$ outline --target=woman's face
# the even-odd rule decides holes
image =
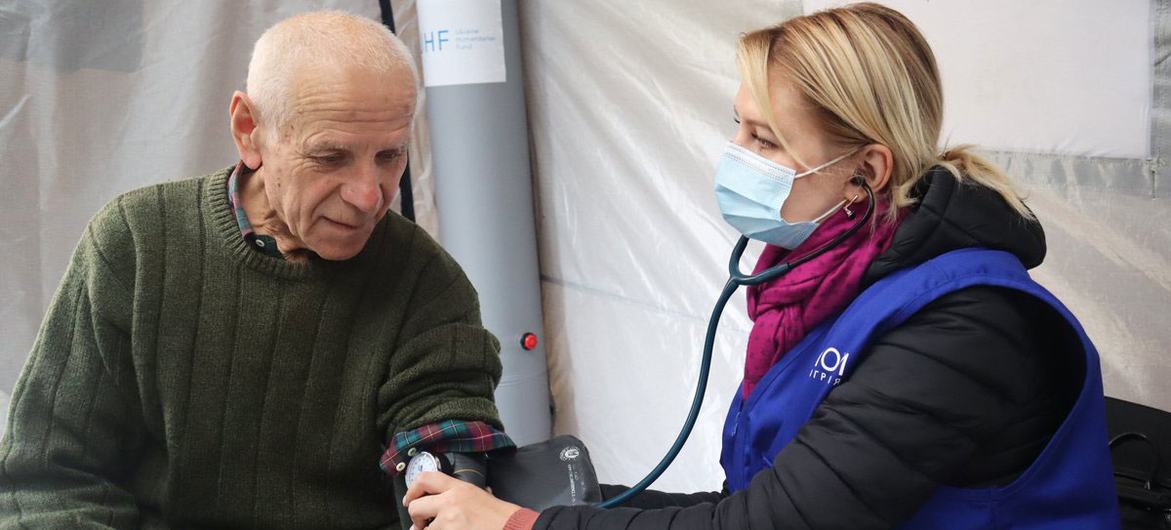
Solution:
[[[802,96],[784,75],[775,74],[770,77],[769,93],[775,114],[774,118],[792,151],[783,148],[769,126],[767,120],[755,103],[747,87],[742,84],[734,101],[734,111],[738,126],[733,142],[781,165],[794,169],[799,174],[849,152],[850,148],[832,143],[819,126],[819,115],[816,107]],[[789,222],[801,222],[815,219],[833,208],[842,201],[850,198],[846,191],[847,183],[857,164],[854,157],[848,157],[812,174],[796,179],[791,192],[780,211],[781,218]],[[798,159],[809,165],[802,165]]]

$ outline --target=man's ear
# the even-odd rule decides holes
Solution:
[[[258,138],[257,115],[253,104],[246,94],[240,91],[234,91],[229,109],[231,133],[241,161],[250,169],[255,170],[261,166],[262,160]]]

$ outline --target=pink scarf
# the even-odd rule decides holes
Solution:
[[[872,261],[889,247],[898,223],[888,223],[885,218],[886,205],[880,202],[875,215],[878,220],[874,228],[864,226],[842,243],[809,262],[799,266],[777,280],[746,289],[748,314],[754,323],[749,337],[741,397],[746,399],[768,371],[812,329],[828,317],[840,312],[859,294],[863,275]],[[799,257],[827,243],[850,228],[856,222],[843,211],[838,211],[822,222],[806,241],[791,251],[772,245],[766,245],[753,272],[759,272],[781,262],[788,256]]]

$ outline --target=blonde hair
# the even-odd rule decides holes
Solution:
[[[301,14],[282,20],[265,31],[255,43],[249,65],[245,90],[254,106],[259,122],[277,131],[283,130],[291,118],[293,82],[299,69],[309,64],[322,65],[327,64],[356,66],[366,68],[378,73],[392,73],[406,69],[410,74],[414,86],[418,87],[418,75],[412,55],[406,45],[386,27],[378,22],[338,10],[325,10]]]
[[[899,209],[914,203],[911,191],[932,166],[942,166],[961,182],[966,179],[997,191],[1012,208],[1028,219],[1034,217],[1015,190],[1011,179],[986,159],[974,153],[970,145],[961,145],[939,152],[938,145],[943,113],[942,89],[936,62],[930,47],[914,24],[901,13],[875,3],[859,3],[786,20],[778,25],[744,34],[740,39],[737,60],[743,80],[782,146],[789,150],[776,122],[768,90],[769,73],[775,70],[788,78],[808,101],[814,103],[822,117],[820,126],[833,140],[855,148],[876,143],[890,148],[894,158],[889,196],[892,221]]]

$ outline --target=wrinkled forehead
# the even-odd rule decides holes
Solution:
[[[376,135],[380,133],[393,136],[395,132],[410,128],[415,113],[417,92],[410,72],[404,68],[388,72],[379,72],[352,66],[346,67],[331,65],[308,65],[299,69],[291,79],[289,88],[290,104],[290,116],[287,134],[293,138],[301,138],[327,130],[348,134]]]

